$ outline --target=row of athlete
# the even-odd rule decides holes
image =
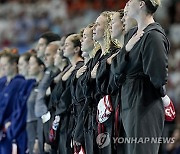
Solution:
[[[37,49],[37,56],[31,56],[29,62],[29,68],[28,72],[35,77],[35,70],[40,72],[36,78],[36,81],[32,80],[24,80],[28,83],[23,83],[21,88],[18,82],[13,87],[11,100],[17,100],[16,106],[7,113],[7,108],[3,111],[1,127],[3,142],[6,143],[4,135],[11,136],[11,138],[16,139],[16,144],[19,150],[23,147],[22,142],[22,136],[15,130],[20,130],[17,124],[24,115],[27,103],[28,114],[24,121],[27,123],[28,143],[28,147],[32,153],[35,147],[36,136],[38,140],[39,152],[48,151],[65,154],[82,152],[89,153],[117,153],[124,150],[121,145],[110,142],[105,148],[99,148],[98,145],[102,145],[101,141],[96,141],[98,134],[109,132],[110,138],[121,136],[120,125],[122,122],[127,136],[129,135],[129,128],[133,127],[126,123],[133,123],[133,120],[137,115],[128,119],[123,114],[134,107],[132,100],[140,102],[139,98],[132,95],[137,92],[143,91],[146,92],[150,89],[154,96],[148,93],[145,99],[144,107],[151,107],[154,101],[159,100],[164,101],[164,107],[163,112],[166,111],[166,120],[173,120],[175,115],[174,109],[170,100],[166,94],[165,98],[162,93],[163,88],[155,86],[151,80],[152,77],[159,78],[152,74],[147,74],[149,68],[142,70],[142,65],[137,68],[137,63],[133,64],[131,56],[140,57],[130,54],[136,51],[131,50],[139,40],[145,43],[144,37],[153,30],[160,29],[159,24],[154,23],[145,30],[138,34],[134,33],[137,28],[132,28],[136,22],[127,16],[127,7],[124,11],[110,12],[103,12],[97,19],[94,24],[91,24],[82,30],[82,36],[79,34],[72,34],[65,38],[65,42],[55,42],[48,44],[43,55],[39,55],[41,50]],[[9,79],[1,78],[2,88],[3,95],[2,98],[5,98],[4,86],[7,91],[7,82],[10,85]],[[132,82],[139,82],[142,81],[149,84],[139,90],[137,84],[134,88]],[[7,53],[5,56],[1,56],[1,65],[5,67],[4,61],[8,61],[10,58],[4,60],[3,57],[7,57]],[[0,144],[3,147],[7,150],[11,144]],[[5,119],[5,113],[16,119]],[[46,67],[45,74],[42,76],[43,70],[44,63]],[[39,69],[32,68],[36,63],[39,67]],[[21,100],[15,98],[16,91],[18,96]],[[160,71],[157,73],[161,74],[162,69],[157,67]],[[135,67],[129,71],[129,66]],[[8,135],[10,132],[17,135]],[[39,44],[41,43],[43,37],[39,40]],[[57,71],[53,65],[59,68]],[[139,83],[142,87],[145,83]],[[31,134],[38,129],[37,133]],[[129,136],[135,137],[133,133]],[[11,115],[12,110],[16,111]],[[52,63],[52,58],[54,58],[54,63]],[[32,104],[32,99],[36,101]],[[143,109],[143,113],[148,110]],[[22,61],[20,57],[19,63]],[[28,140],[33,138],[33,141]]]
[[[159,24],[155,22],[151,24],[143,31],[137,34],[136,32],[137,28],[133,28],[135,21],[131,18],[127,16],[126,7],[124,11],[114,12],[103,12],[97,19],[95,23],[88,26],[83,30],[83,36],[81,40],[81,45],[77,46],[77,35],[71,35],[66,38],[63,50],[63,55],[68,58],[71,64],[70,68],[64,70],[62,77],[53,92],[49,110],[43,117],[45,123],[53,113],[54,120],[51,124],[50,132],[48,132],[49,141],[53,144],[58,146],[58,153],[79,153],[83,151],[88,154],[97,153],[127,153],[126,148],[113,142],[112,138],[122,135],[135,138],[137,134],[141,135],[142,131],[132,133],[133,124],[137,122],[136,127],[143,126],[147,124],[139,121],[144,117],[148,122],[151,119],[161,119],[171,121],[175,118],[175,111],[172,102],[166,94],[165,96],[164,84],[167,77],[163,75],[167,73],[167,61],[163,61],[163,65],[154,67],[155,63],[150,63],[147,59],[162,59],[167,58],[167,54],[169,49],[169,42]],[[141,46],[137,53],[135,48],[139,40],[143,42],[138,44],[146,44],[147,37],[152,31],[156,31],[165,38],[165,42],[160,39],[156,43],[166,43],[167,49],[162,48],[161,51],[166,54],[166,58],[160,54],[154,55],[147,51],[143,61],[141,55],[143,52]],[[110,143],[104,147],[105,142],[97,136],[103,133],[109,133]],[[162,114],[159,116],[157,111],[152,107],[156,103],[161,106],[160,110]],[[124,128],[125,134],[121,133],[121,124]],[[148,135],[148,128],[143,137]],[[134,148],[130,147],[130,154]],[[143,50],[149,50],[147,43],[147,47]],[[83,55],[84,61],[82,59],[81,55]],[[80,55],[81,50],[84,52]],[[161,130],[157,130],[158,134]],[[158,71],[158,76],[155,75]],[[154,124],[149,122],[149,125]],[[134,56],[134,60],[131,56]],[[144,148],[141,144],[143,150]]]

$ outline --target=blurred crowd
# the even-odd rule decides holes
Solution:
[[[37,42],[42,34],[46,32],[50,31],[59,35],[60,36],[65,36],[71,33],[76,33],[78,32],[96,19],[100,13],[105,10],[118,10],[124,8],[125,4],[128,0],[60,0],[1,0],[0,9],[0,50],[10,50],[14,53],[15,52],[24,53],[28,51],[33,52],[32,49],[37,50]],[[156,21],[160,23],[164,29],[170,41],[169,66],[169,72],[167,88],[167,93],[174,103],[176,110],[177,115],[174,122],[166,122],[164,132],[165,136],[178,135],[180,140],[180,0],[162,0],[162,6],[158,8],[158,10],[155,16]],[[179,146],[179,140],[178,144],[173,146]],[[169,146],[168,148],[170,149],[173,147]]]
[[[0,33],[1,37],[0,40],[0,44],[1,48],[5,46],[19,46],[17,47],[29,46],[33,44],[35,40],[37,40],[38,36],[44,32],[48,31],[52,31],[57,33],[62,36],[68,33],[75,32],[94,20],[97,16],[100,11],[111,8],[116,9],[123,8],[125,3],[120,3],[120,1],[118,6],[116,1],[111,1],[107,0],[107,6],[105,1],[95,1],[77,0],[73,1],[69,0],[39,0],[32,3],[25,1],[5,1],[0,7]]]

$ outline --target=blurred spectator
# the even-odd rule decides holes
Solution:
[[[34,48],[34,42],[38,39],[40,34],[50,30],[61,35],[65,35],[70,32],[75,32],[93,21],[98,15],[100,11],[107,10],[117,10],[124,7],[127,0],[117,1],[119,0],[37,0],[39,1],[31,0],[1,0],[0,2],[4,4],[0,6],[0,36],[1,34],[0,43],[0,48],[6,47],[6,46],[10,47],[15,46],[20,48],[20,53],[24,52],[28,48]]]

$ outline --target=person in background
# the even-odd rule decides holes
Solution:
[[[4,77],[5,76],[2,68],[1,63],[0,64],[0,78]],[[1,51],[0,54],[0,59],[1,57],[2,56],[4,52],[7,52],[5,51]],[[1,62],[1,61],[0,60],[0,62]]]
[[[45,50],[45,54],[44,61],[46,68],[43,78],[39,84],[38,87],[38,91],[36,99],[35,108],[35,114],[38,119],[38,138],[40,153],[43,153],[45,145],[49,150],[50,148],[51,147],[47,144],[49,139],[48,132],[49,134],[49,126],[47,122],[48,122],[51,116],[50,117],[50,113],[48,110],[48,105],[50,96],[53,89],[55,85],[53,79],[58,75],[60,71],[54,66],[54,55],[56,54],[57,50],[59,47],[59,41],[57,41],[49,43]]]
[[[38,41],[37,48],[36,46],[37,53],[37,57],[40,58],[44,63],[45,51],[45,50],[48,44],[54,41],[58,41],[60,40],[60,36],[57,34],[50,32],[45,32],[47,33],[43,33],[40,37]]]
[[[60,70],[60,73],[54,78],[54,82],[57,84],[61,78],[62,77],[62,73],[64,70],[65,69],[69,66],[69,62],[68,58],[64,57],[63,54],[64,45],[66,37],[67,36],[63,36],[60,41],[58,50],[57,51],[55,55],[54,56],[54,66]]]
[[[70,87],[71,89],[71,81],[74,76],[75,75],[77,70],[83,65],[83,60],[81,56],[82,53],[81,48],[81,42],[80,44],[81,36],[78,34],[74,34],[70,35],[66,38],[63,53],[64,57],[68,58],[71,64],[71,65],[64,75],[62,77],[61,84],[61,88],[60,88],[62,93],[60,94],[59,99],[56,105],[55,120],[54,118],[53,124],[54,124],[58,123],[59,127],[58,126],[59,133],[58,137],[59,139],[58,148],[58,152],[64,154],[69,154],[73,153],[72,140],[72,133],[74,126],[74,117],[73,104]],[[59,93],[57,90],[57,94],[59,95]]]
[[[29,60],[29,64],[28,75],[30,79],[35,79],[36,81],[36,82],[33,87],[27,101],[27,118],[26,123],[27,121],[26,127],[28,138],[28,144],[29,154],[37,154],[39,151],[38,147],[38,143],[37,136],[38,138],[37,125],[37,118],[35,115],[35,106],[36,98],[38,90],[37,88],[39,83],[42,79],[44,74],[45,65],[44,64],[41,60],[40,58],[39,58],[35,55],[31,55]]]
[[[82,56],[84,57],[84,65],[77,71],[76,76],[72,80],[71,89],[71,93],[74,103],[75,117],[76,125],[74,131],[73,139],[75,143],[74,148],[75,146],[76,152],[79,148],[79,150],[82,149],[78,147],[80,146],[81,144],[82,148],[86,149],[87,137],[85,140],[85,130],[83,116],[84,118],[83,112],[84,114],[83,107],[85,103],[84,86],[83,84],[87,74],[87,70],[90,66],[92,63],[94,55],[95,57],[96,51],[94,47],[93,33],[93,29],[94,23],[93,23],[84,28],[83,35],[83,36],[81,40],[81,49],[83,52]],[[83,128],[83,133],[82,131]]]
[[[10,154],[12,153],[12,143],[15,142],[16,144],[18,153],[22,153],[22,154],[26,152],[26,134],[22,131],[21,133],[21,123],[17,123],[19,117],[20,119],[21,115],[21,114],[18,109],[21,109],[20,106],[22,102],[20,100],[20,93],[23,93],[23,90],[25,82],[25,78],[17,74],[18,71],[17,66],[19,56],[17,54],[13,54],[9,52],[5,52],[1,57],[1,65],[7,79],[6,82],[5,86],[1,92],[0,98],[1,100],[0,109],[1,107],[0,120],[0,129],[2,133],[3,131],[3,136],[1,137],[0,146],[0,153],[5,154],[3,153]]]
[[[1,62],[1,56],[6,52],[8,51],[4,50],[1,52],[0,53],[0,93],[2,91],[4,87],[6,82],[6,78],[4,70],[2,67]]]
[[[21,55],[20,56],[18,63],[18,73],[23,76],[27,79],[28,79],[28,74],[29,64],[29,60],[31,56],[31,53],[27,52],[26,52]]]
[[[69,62],[67,58],[63,56],[63,49],[64,43],[61,39],[62,42],[59,45],[59,47],[55,55],[54,56],[54,66],[56,66],[60,71],[60,72],[54,79],[55,86],[52,92],[50,97],[50,101],[48,107],[48,111],[50,112],[51,116],[50,120],[48,121],[50,130],[49,135],[49,139],[51,146],[52,152],[53,150],[55,154],[56,153],[58,149],[58,137],[59,133],[57,129],[55,131],[52,127],[52,125],[55,115],[56,109],[56,105],[60,98],[62,91],[62,81],[61,79],[62,77],[66,72],[69,68],[70,67]]]

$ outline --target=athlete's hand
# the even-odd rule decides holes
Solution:
[[[39,149],[38,146],[39,148],[38,141],[38,140],[36,139],[34,144],[33,151],[34,154],[38,154],[39,153]]]
[[[67,80],[72,73],[76,66],[75,64],[74,66],[73,66],[62,76],[62,80],[65,81]]]
[[[128,42],[125,47],[126,51],[129,52],[140,39],[142,37],[144,33],[144,31],[141,32],[137,34],[134,34],[130,40]]]
[[[91,78],[94,78],[92,79],[96,78],[97,69],[99,65],[99,62],[96,63],[98,64],[96,64],[91,72]]]
[[[87,67],[85,64],[84,66],[83,66],[78,70],[76,74],[76,78],[78,78],[86,71]]]
[[[115,53],[112,55],[107,59],[107,63],[110,65],[112,63],[112,59],[120,52],[118,51],[119,52]]]

